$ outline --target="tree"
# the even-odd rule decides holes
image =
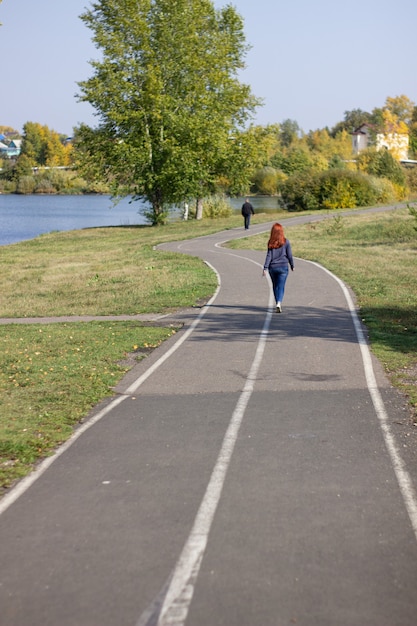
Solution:
[[[290,175],[294,174],[295,172],[299,172],[313,168],[314,164],[314,159],[312,154],[307,145],[303,144],[297,145],[293,144],[282,156],[280,162],[277,162],[277,165],[285,174]]]
[[[326,128],[321,130],[311,131],[306,137],[307,144],[313,153],[318,153],[325,157],[329,162],[331,158],[337,156],[343,159],[349,159],[352,155],[352,142],[350,136],[346,130],[340,131],[333,137]]]
[[[243,59],[247,51],[242,19],[231,5],[217,11],[209,0],[101,0],[96,2],[80,17],[93,33],[93,40],[102,53],[101,60],[91,62],[95,74],[89,79],[80,83],[80,100],[89,102],[96,110],[99,120],[97,129],[81,126],[77,134],[77,144],[81,149],[81,166],[87,167],[93,158],[96,173],[110,182],[114,196],[132,195],[134,199],[145,199],[151,207],[149,216],[153,224],[164,223],[169,206],[189,198],[201,198],[214,188],[215,180],[223,173],[239,143],[236,139],[243,130],[259,102],[251,93],[249,86],[239,83],[236,73],[244,67]]]
[[[296,142],[299,138],[301,134],[301,130],[297,122],[290,119],[285,119],[280,125],[280,129],[279,134],[281,145],[284,147],[288,147],[292,144]]]
[[[253,181],[254,172],[260,167],[270,165],[270,161],[277,149],[278,143],[278,125],[257,126],[253,126],[233,136],[229,142],[229,151],[225,156],[224,160],[220,165],[220,169],[225,174],[220,174],[220,178],[223,179],[223,184],[231,195],[243,195],[247,194]]]
[[[413,158],[415,158],[417,154],[417,106],[414,106],[411,120],[409,128],[410,132],[409,141],[410,153]]]
[[[395,97],[387,97],[385,103],[385,109],[387,109],[401,122],[403,122],[407,125],[409,125],[412,119],[415,103],[410,100],[406,95],[402,95]]]
[[[9,126],[0,125],[0,134],[1,134],[7,137],[7,140],[17,139],[21,137],[18,131],[13,128]]]
[[[51,130],[46,126],[33,122],[27,122],[23,128],[23,137],[21,153],[19,159],[25,156],[30,162],[32,166],[43,166],[52,167],[69,165],[72,147],[63,145],[59,135],[56,131]]]
[[[279,181],[283,179],[282,173],[270,166],[266,166],[256,171],[253,178],[253,182],[256,189],[259,193],[267,195],[274,195],[277,193]]]
[[[358,108],[353,110],[344,112],[344,120],[335,125],[332,129],[330,134],[334,137],[341,131],[346,131],[351,134],[355,129],[359,128],[363,124],[371,122],[371,114],[362,110]]]

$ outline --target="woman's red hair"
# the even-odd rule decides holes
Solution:
[[[270,237],[268,243],[268,248],[273,249],[282,247],[286,243],[286,239],[284,235],[284,230],[281,224],[275,223],[271,229]]]

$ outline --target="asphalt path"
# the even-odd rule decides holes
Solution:
[[[351,292],[337,278],[318,265],[297,259],[288,279],[282,314],[275,314],[269,279],[261,277],[264,253],[225,249],[221,242],[248,234],[242,228],[163,247],[202,257],[218,274],[219,287],[210,302],[199,310],[179,312],[174,318],[184,321],[184,329],[136,366],[119,385],[116,398],[98,407],[67,444],[0,503],[0,626],[312,626],[417,626],[417,543],[416,460],[406,442],[404,401],[389,385],[378,363],[371,357]],[[270,225],[255,225],[249,233],[268,231]]]

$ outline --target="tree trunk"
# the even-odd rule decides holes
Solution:
[[[201,220],[203,216],[203,200],[200,198],[198,198],[196,204],[196,218],[197,220]]]

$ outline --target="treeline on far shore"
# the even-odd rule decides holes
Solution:
[[[408,160],[391,150],[378,150],[370,133],[370,146],[358,153],[353,152],[351,135],[346,128],[324,129],[304,134],[295,121],[287,120],[280,124],[249,128],[244,136],[251,146],[256,146],[257,157],[252,163],[246,157],[237,162],[231,159],[222,164],[221,170],[215,170],[207,179],[201,179],[197,196],[187,196],[187,186],[179,174],[175,180],[183,201],[191,206],[199,199],[208,217],[218,217],[230,208],[226,198],[245,195],[278,197],[280,207],[289,211],[348,208],[387,204],[399,201],[414,201],[417,195],[417,149],[411,144]],[[58,194],[62,195],[107,194],[118,191],[140,193],[146,198],[144,165],[121,162],[119,173],[108,168],[106,155],[99,157],[89,152],[74,128],[74,137],[66,137],[36,123],[28,122],[21,137],[21,150],[18,156],[0,159],[0,194]],[[168,202],[159,209],[161,216],[151,214],[144,216],[152,223],[163,223],[170,206]],[[346,116],[346,126],[355,127],[365,114],[355,110],[355,119]],[[18,134],[12,129],[0,125],[0,131],[9,138]],[[115,179],[124,175],[129,179],[124,186]],[[139,172],[140,181],[130,177],[130,171]],[[417,108],[409,104],[417,118]]]
[[[0,194],[52,194],[73,195],[90,194],[94,193],[101,194],[110,194],[110,187],[104,182],[95,181],[91,180],[89,181],[79,175],[75,170],[55,168],[37,168],[33,173],[22,175],[16,178],[0,177]]]

